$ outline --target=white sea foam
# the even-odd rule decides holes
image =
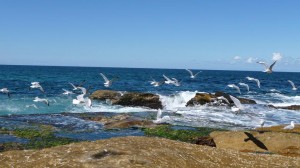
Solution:
[[[180,109],[185,107],[186,103],[194,97],[196,97],[195,96],[197,92],[181,91],[183,92],[178,92],[172,95],[159,95],[160,97],[160,101],[161,101],[164,108],[166,110],[176,111]]]

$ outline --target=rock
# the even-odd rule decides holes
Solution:
[[[207,146],[216,147],[216,145],[213,139],[209,136],[203,136],[205,137],[200,137],[197,139],[195,143],[199,145],[203,145]]]
[[[221,149],[198,145],[160,138],[140,137],[132,137],[120,137],[89,142],[82,142],[61,146],[39,150],[13,151],[4,152],[0,153],[1,163],[1,168],[12,167],[98,167],[108,168],[131,167],[142,167],[147,168],[162,167],[166,168],[183,167],[211,168],[222,167],[232,167],[236,168],[241,167],[249,168],[256,167],[300,167],[300,158],[277,155],[251,154],[225,149]]]
[[[256,131],[246,131],[248,132],[240,131],[235,132],[231,131],[216,131],[209,134],[213,139],[215,143],[217,148],[235,150],[243,152],[264,153],[268,153],[272,154],[272,153],[296,157],[300,157],[300,135],[298,134],[287,133],[273,132],[268,132],[260,133]]]
[[[190,100],[186,103],[186,106],[202,105],[213,102],[217,97],[221,97],[222,96],[226,98],[229,102],[231,104],[233,104],[233,102],[230,97],[229,94],[222,92],[218,91],[214,94],[208,93],[196,93],[195,97]],[[256,104],[256,102],[255,101],[250,99],[242,98],[237,97],[237,99],[239,99],[242,104]],[[227,102],[223,101],[221,102],[227,104],[225,103]]]
[[[226,98],[230,103],[234,103],[233,102],[230,97],[229,94],[219,91],[218,90],[215,94],[215,97],[219,97],[222,96]],[[255,104],[257,103],[253,100],[244,98],[237,97],[237,99],[239,99],[242,104]]]
[[[104,100],[104,101],[108,99],[112,101],[113,102],[117,101],[121,97],[121,93],[117,92],[118,91],[104,90],[98,90],[94,92],[89,96],[91,100],[92,99],[99,100]]]
[[[120,97],[120,99],[115,102],[113,102],[113,104],[118,105],[126,106],[130,106],[137,107],[135,106],[147,107],[153,109],[162,109],[163,107],[161,101],[159,100],[159,96],[154,94],[148,93],[128,92],[130,93],[125,93],[124,95]]]
[[[300,109],[300,105],[293,105],[289,106],[276,106],[276,108],[282,109],[295,110],[299,111]]]
[[[111,122],[105,124],[104,127],[107,129],[121,129],[133,127],[153,127],[157,125],[152,122],[153,121],[142,120],[131,118],[127,118],[127,119]]]
[[[209,93],[196,93],[195,97],[190,100],[186,103],[186,106],[202,105],[204,105],[204,104],[212,102],[212,99],[217,97],[215,97],[215,96]]]

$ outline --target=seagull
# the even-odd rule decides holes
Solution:
[[[292,90],[297,90],[299,88],[297,87],[296,87],[294,83],[290,80],[287,81],[292,85]]]
[[[6,88],[2,88],[1,90],[0,88],[0,92],[1,92],[8,95],[9,99],[10,97],[10,91]]]
[[[288,130],[294,129],[295,126],[294,121],[291,121],[291,124],[284,127],[283,129]]]
[[[277,60],[276,61],[275,60],[273,64],[270,65],[272,66],[268,66],[265,62],[260,62],[262,61],[256,62],[263,65],[264,65],[266,69],[264,69],[266,70],[262,72],[271,73],[273,72],[272,69],[275,64]]]
[[[152,77],[152,81],[150,81],[150,84],[155,87],[157,87],[164,83],[164,81],[158,82],[154,79]]]
[[[74,94],[74,93],[65,89],[61,89],[65,92],[61,94],[67,95]]]
[[[264,119],[260,119],[260,125],[262,129],[263,125],[264,127],[265,121]]]
[[[239,83],[239,85],[246,87],[249,93],[249,85],[245,83]]]
[[[81,94],[77,96],[75,100],[74,98],[72,102],[74,105],[77,105],[81,103],[84,103],[85,102],[84,95],[85,94]]]
[[[86,97],[85,102],[86,107],[92,108],[90,107],[92,107],[92,103],[91,99],[87,98]]]
[[[84,80],[77,86],[76,86],[72,83],[69,82],[69,83],[73,88],[73,90],[78,90],[78,87],[80,87],[84,84],[85,80]]]
[[[172,80],[175,82],[173,84],[176,86],[180,86],[181,85],[181,81],[179,82],[176,78],[172,78]]]
[[[260,88],[260,81],[257,79],[250,77],[245,77],[249,80],[252,81],[256,81],[258,88]]]
[[[47,99],[42,99],[38,97],[34,97],[36,98],[32,101],[37,102],[42,102],[48,105],[49,107],[49,103]]]
[[[159,124],[160,123],[167,122],[165,121],[169,121],[172,119],[168,116],[160,117],[162,116],[162,112],[161,109],[158,109],[156,120],[153,120],[153,123]]]
[[[233,107],[230,109],[234,112],[239,113],[239,111],[244,110],[244,106],[242,105],[238,99],[230,95],[229,95],[231,99],[234,103],[234,105],[237,107]]]
[[[30,105],[26,105],[26,108],[33,107],[37,109],[39,108],[34,104]]]
[[[194,79],[194,78],[201,72],[203,71],[200,71],[195,74],[192,73],[194,72],[190,71],[192,70],[186,69],[190,74],[190,78]]]
[[[234,84],[228,84],[230,85],[226,85],[231,88],[235,88],[239,93],[240,94],[241,94],[240,89],[239,87]]]
[[[35,88],[40,89],[40,91],[44,93],[44,89],[42,87],[39,82],[31,82],[31,84],[30,88],[35,89]]]
[[[87,93],[87,89],[83,87],[76,87],[82,91],[83,95],[86,95]]]
[[[163,74],[163,77],[167,80],[163,82],[167,83],[165,84],[174,84],[175,82]]]
[[[100,73],[100,74],[104,80],[105,81],[104,84],[105,87],[110,87],[111,86],[114,79],[110,80],[108,80],[108,78],[102,73]]]

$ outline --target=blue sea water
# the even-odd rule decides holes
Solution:
[[[300,83],[300,73],[282,72],[275,72],[271,74],[267,74],[262,72],[242,71],[231,71],[203,70],[195,79],[191,79],[188,72],[183,69],[160,69],[114,68],[90,67],[66,67],[44,66],[18,66],[2,65],[0,68],[0,88],[8,88],[11,92],[11,96],[10,100],[5,94],[0,94],[0,116],[11,115],[38,114],[54,114],[65,112],[77,113],[90,112],[109,112],[113,113],[142,112],[157,112],[155,110],[139,107],[131,107],[113,106],[103,102],[93,101],[93,108],[88,108],[85,106],[73,106],[72,101],[77,95],[62,95],[63,89],[72,90],[72,86],[68,83],[80,84],[85,79],[84,87],[91,87],[91,92],[103,89],[107,89],[121,91],[128,91],[147,92],[158,94],[164,106],[163,115],[169,115],[171,119],[169,123],[176,125],[189,126],[203,126],[229,128],[233,129],[258,127],[260,119],[264,119],[267,126],[282,124],[289,124],[292,120],[300,124],[300,111],[295,111],[269,108],[267,105],[283,106],[294,105],[300,105],[300,100],[299,91],[293,91],[287,80],[292,80],[296,85]],[[206,92],[213,93],[217,91],[222,91],[230,94],[236,96],[253,99],[259,104],[255,105],[245,105],[245,111],[237,115],[231,111],[229,107],[215,107],[207,106],[185,107],[186,102],[192,98],[198,92]],[[163,74],[171,78],[175,78],[182,81],[181,86],[167,85],[166,84],[159,87],[153,87],[149,81],[153,78],[158,81],[163,80]],[[250,85],[250,93],[240,85],[242,94],[237,93],[235,89],[225,87],[229,84],[234,84],[238,85],[239,81]],[[109,89],[103,86],[103,80],[99,73],[103,73],[109,78],[118,78]],[[46,93],[43,93],[36,89],[29,90],[30,83],[35,81],[40,82]],[[50,106],[40,103],[32,102],[36,96],[48,99],[50,103]],[[253,77],[259,79],[261,83],[261,88],[258,88],[255,82],[246,80],[247,76]],[[39,108],[26,107],[26,105],[36,104]],[[192,70],[196,72],[201,70]]]

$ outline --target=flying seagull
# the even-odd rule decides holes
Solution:
[[[39,82],[31,82],[31,84],[30,88],[35,89],[35,88],[40,90],[40,91],[44,93],[44,89],[42,87]]]
[[[157,87],[164,83],[164,81],[158,82],[154,79],[152,77],[152,81],[150,81],[150,84],[155,87]]]
[[[46,99],[42,99],[38,97],[34,97],[36,98],[32,101],[37,102],[42,102],[48,105],[49,107],[49,101]]]
[[[180,86],[181,85],[181,81],[179,82],[176,78],[172,78],[173,82],[174,80],[173,84],[176,86]]]
[[[287,81],[292,85],[292,90],[297,90],[299,88],[297,87],[296,87],[294,83],[290,80]]]
[[[75,94],[71,91],[69,91],[65,89],[61,89],[64,91],[62,94],[66,95]]]
[[[235,88],[239,93],[240,94],[241,94],[240,89],[239,87],[234,84],[228,84],[230,85],[226,85],[231,88]]]
[[[268,66],[265,62],[260,62],[262,61],[256,62],[265,66],[265,71],[262,72],[271,73],[273,72],[272,69],[275,64],[277,60],[276,61],[275,60],[273,64],[270,65],[272,66]]]
[[[26,108],[33,107],[37,109],[39,108],[34,104],[30,105],[26,105]]]
[[[258,79],[250,77],[246,77],[247,79],[251,81],[255,81],[257,84],[258,88],[260,88],[260,81]]]
[[[174,84],[176,82],[172,80],[163,74],[163,78],[164,77],[166,81],[163,81],[167,84]]]
[[[291,121],[291,124],[284,127],[283,129],[288,130],[294,129],[295,126],[294,121]]]
[[[218,100],[222,100],[226,102],[227,104],[231,104],[230,103],[228,100],[229,99],[227,99],[223,96],[217,97]]]
[[[230,109],[234,112],[238,113],[242,110],[244,110],[244,107],[238,99],[230,95],[229,95],[231,99],[234,103],[235,107],[233,107]]]
[[[105,81],[104,84],[105,87],[110,87],[111,86],[113,81],[114,81],[114,79],[110,80],[102,73],[100,73],[100,74],[104,80]]]
[[[76,86],[72,83],[69,82],[69,83],[73,88],[73,90],[78,90],[78,87],[84,86],[82,85],[86,82],[85,81],[84,79],[78,86]]]
[[[2,88],[1,90],[0,88],[0,92],[4,93],[2,94],[7,94],[10,99],[10,91],[6,88]]]
[[[190,71],[192,70],[186,69],[190,74],[190,78],[194,79],[194,77],[195,79],[197,75],[201,72],[203,71],[200,71],[195,74],[192,73],[194,72]]]
[[[249,85],[245,83],[239,83],[239,85],[246,87],[248,92],[249,92]]]

